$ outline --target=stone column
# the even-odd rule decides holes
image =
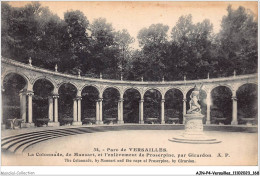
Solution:
[[[164,113],[165,109],[164,107],[165,99],[162,99],[161,102],[161,124],[165,124],[165,120],[164,115],[165,117],[165,111]]]
[[[77,97],[73,99],[73,121],[72,125],[78,126],[76,125],[82,125],[81,118],[81,97]]]
[[[25,93],[21,91],[20,94],[20,113],[21,119],[25,120],[22,122],[24,123],[28,122],[26,120],[26,94]]]
[[[53,97],[54,99],[54,122],[58,123],[58,100],[59,96],[58,95],[54,95]]]
[[[1,109],[2,111],[1,111],[1,126],[2,128],[1,129],[5,129],[5,126],[4,126],[4,118],[3,118],[4,117],[4,113],[3,112],[4,111],[4,107],[3,107],[3,101],[2,101],[2,106],[1,106],[2,109]],[[3,95],[3,94],[2,94]],[[2,100],[3,100],[3,99]]]
[[[120,99],[118,102],[118,119],[117,123],[119,124],[121,120],[121,114],[120,110],[121,112],[120,103]]]
[[[210,124],[210,108],[211,104],[210,106],[211,102],[210,94],[208,94],[207,97],[207,118],[206,116],[207,120],[206,118],[206,124]]]
[[[53,99],[54,98],[50,97],[48,99],[48,106],[49,104],[48,111],[48,117],[51,122],[54,122],[53,115]]]
[[[78,112],[77,107],[77,100],[75,97],[73,100],[73,122],[77,122],[77,116]]]
[[[232,115],[232,120],[231,124],[233,125],[237,125],[238,124],[237,119],[237,97],[235,96],[232,97],[233,102]]]
[[[58,121],[58,99],[59,97],[57,93],[56,95],[54,94],[51,98],[50,96],[49,102],[49,114],[50,122],[48,122],[48,126],[58,126],[61,124]],[[53,107],[53,100],[54,102],[54,110]],[[51,118],[50,116],[52,115],[53,117]],[[51,107],[52,109],[51,111],[50,109]],[[54,113],[54,117],[53,115]],[[52,111],[52,114],[51,112]]]
[[[103,110],[102,109],[102,103],[103,99],[101,97],[99,100],[99,124],[103,124],[102,115]]]
[[[33,111],[32,107],[33,109],[32,104],[32,96],[35,94],[31,91],[29,91],[28,93],[27,91],[28,101],[28,120],[29,126],[34,126],[33,119],[33,112],[31,111]]]
[[[81,99],[83,98],[79,97],[78,98],[77,102],[78,100],[78,120],[77,118],[78,122],[81,122]]]
[[[123,124],[124,123],[123,118],[123,99],[119,99],[118,104],[118,122],[116,123],[120,124]]]
[[[99,118],[99,100],[97,100],[96,103],[96,124],[99,124],[100,119]]]
[[[120,106],[121,110],[120,113],[121,111],[121,122],[119,123],[123,124],[124,123],[123,114],[123,100],[124,102],[123,97],[120,102],[120,103],[121,108]]]
[[[2,105],[1,118],[1,127],[2,131],[4,129],[6,129],[6,124],[4,122],[4,115],[3,111],[4,113],[3,99],[3,88],[2,90]]]
[[[73,100],[73,123],[76,122],[77,122],[77,100],[75,97]]]
[[[186,110],[186,105],[187,99],[185,97],[183,100],[183,123],[181,124],[185,124],[185,119],[186,121],[185,116],[187,111]]]
[[[144,124],[143,113],[143,105],[144,99],[141,99],[139,102],[139,122],[140,124]]]

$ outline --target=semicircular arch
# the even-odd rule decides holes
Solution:
[[[184,97],[184,91],[179,87],[171,87],[167,89],[166,90],[164,94],[165,96],[167,93],[168,92],[175,89],[180,91]]]
[[[100,93],[100,89],[97,85],[93,84],[85,84],[80,90],[79,88],[80,94],[81,95],[83,90],[87,87],[94,87],[98,92],[99,95]]]
[[[124,90],[122,94],[123,97],[126,92],[127,91],[132,89],[137,91],[139,94],[141,98],[141,91],[136,87],[129,87],[125,89]]]
[[[149,88],[145,89],[145,90],[143,94],[143,96],[150,90],[157,90],[160,94],[162,98],[164,94],[163,94],[162,90],[161,90],[158,88]]]
[[[121,98],[121,92],[119,87],[115,86],[107,86],[103,89],[102,94],[102,98],[103,96],[105,91],[110,88],[115,89],[117,90]]]
[[[32,83],[33,87],[35,83],[39,80],[46,80],[50,82],[53,86],[53,88],[57,87],[57,86],[56,82],[51,79],[51,78],[44,76],[39,76],[41,77],[37,77]]]
[[[213,90],[218,87],[227,87],[230,91],[232,94],[233,90],[232,86],[231,86],[227,84],[216,84],[218,85],[214,85],[213,88],[212,86],[209,92],[212,93]]]
[[[11,71],[7,71],[9,72],[5,72],[2,76],[2,82],[1,80],[2,84],[3,87],[4,78],[5,79],[7,75],[12,74],[16,74],[23,77],[26,83],[25,88],[27,86],[29,82],[30,82],[28,77],[24,74],[19,72]]]
[[[58,92],[60,88],[60,87],[65,84],[69,84],[73,85],[76,90],[78,91],[78,87],[75,83],[68,81],[64,81],[59,84],[57,86]]]
[[[243,86],[246,85],[250,84],[258,86],[257,82],[245,82],[247,83],[242,83],[242,84],[238,86],[237,91]]]

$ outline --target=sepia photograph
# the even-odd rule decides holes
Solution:
[[[258,166],[258,7],[258,1],[73,1],[1,1],[1,166],[60,166],[101,166],[141,166],[222,166]],[[259,175],[259,170],[248,170],[244,169],[231,171],[224,169],[217,173],[213,170],[205,172],[199,169],[193,175]],[[9,176],[11,171],[0,173]],[[22,175],[36,175],[29,172]]]

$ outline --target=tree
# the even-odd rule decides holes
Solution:
[[[40,34],[38,37],[38,39],[36,51],[37,57],[33,59],[34,63],[37,60],[42,61],[40,62],[41,66],[50,69],[54,69],[55,64],[60,63],[63,58],[68,56],[67,51],[62,50],[63,42],[63,36],[65,32],[65,23],[56,15],[52,14],[49,10],[50,9],[44,9],[41,14],[36,20],[39,21],[39,26],[37,27]]]
[[[37,1],[33,3],[29,4],[24,7],[20,8],[13,8],[7,4],[3,2],[2,11],[2,22],[3,28],[2,39],[3,55],[8,57],[15,58],[20,61],[25,62],[29,58],[28,56],[34,57],[35,53],[35,49],[37,48],[38,35],[39,37],[40,33],[37,29],[39,24],[37,21],[37,17],[41,14],[42,9]]]
[[[136,65],[132,66],[136,69],[141,65],[145,65],[142,68],[143,75],[146,80],[157,80],[155,81],[161,80],[165,73],[165,69],[166,67],[165,63],[165,59],[167,55],[168,42],[167,39],[167,32],[169,28],[168,26],[161,24],[154,24],[150,26],[148,27],[150,28],[144,28],[140,30],[137,37],[139,41],[139,43],[142,48],[142,49],[141,53],[137,55],[139,59],[136,59],[136,62],[132,62]]]
[[[1,51],[2,55],[7,57],[9,58],[11,57],[11,53],[10,51],[12,43],[14,43],[14,39],[12,37],[11,38],[9,33],[10,31],[10,26],[9,22],[11,22],[11,16],[12,10],[11,6],[7,3],[6,2],[2,2],[1,7],[1,40],[2,40],[1,45]]]
[[[124,78],[138,80],[143,76],[145,80],[160,81],[164,76],[166,80],[176,80],[183,79],[184,75],[189,79],[206,78],[208,72],[210,72],[211,77],[226,76],[230,75],[235,69],[238,74],[245,74],[257,72],[257,22],[254,14],[243,7],[233,10],[230,5],[227,9],[228,14],[223,17],[220,32],[215,36],[212,31],[213,26],[208,19],[198,23],[192,23],[192,15],[181,16],[171,32],[171,42],[167,35],[169,28],[167,25],[159,24],[153,24],[147,28],[141,29],[137,36],[141,49],[134,52],[129,46],[134,40],[126,30],[119,31],[115,31],[111,23],[109,23],[103,18],[95,19],[91,25],[86,16],[80,11],[69,11],[64,14],[64,20],[60,19],[56,14],[51,13],[47,7],[42,7],[39,2],[30,3],[24,7],[16,8],[12,7],[6,2],[2,3],[1,20],[2,29],[1,44],[3,56],[27,63],[30,56],[33,61],[33,65],[53,70],[56,63],[59,71],[73,74],[77,74],[81,71],[82,75],[91,76],[98,76],[101,72],[105,78],[119,79],[123,71]]]
[[[116,44],[119,48],[120,56],[119,56],[120,58],[119,65],[118,65],[120,70],[124,71],[126,68],[127,62],[130,62],[131,58],[131,51],[130,44],[134,42],[134,38],[130,36],[130,35],[126,29],[121,30],[123,31],[117,31],[115,35],[115,40]]]
[[[64,62],[68,64],[62,64],[70,67],[64,69],[77,75],[79,71],[81,71],[85,72],[84,66],[87,61],[86,61],[89,51],[89,42],[87,30],[89,30],[89,22],[86,17],[81,11],[77,10],[75,11],[69,11],[64,14],[64,18],[66,25],[66,32],[64,36],[64,45],[63,47],[69,51],[69,57]]]
[[[208,19],[205,20],[200,23],[194,24],[192,22],[192,18],[191,14],[186,16],[181,16],[178,21],[176,25],[172,30],[172,49],[177,50],[176,54],[178,58],[171,58],[176,60],[176,62],[172,62],[178,67],[179,72],[182,76],[187,75],[187,79],[192,79],[205,78],[208,72],[213,68],[215,63],[213,53],[213,49],[214,45],[212,43],[212,37],[213,39],[212,32],[213,26]]]
[[[176,24],[173,28],[171,34],[172,40],[177,43],[180,44],[186,42],[187,42],[191,39],[193,34],[194,26],[192,22],[192,15],[190,14],[186,16],[181,16],[178,20]]]
[[[233,10],[231,6],[227,7],[228,14],[222,18],[221,27],[218,37],[220,44],[218,52],[219,53],[218,58],[218,69],[221,75],[225,76],[231,74],[235,69],[238,74],[244,74],[253,73],[257,72],[257,58],[258,53],[257,46],[257,23],[256,19],[251,11],[247,10],[243,7],[240,6],[237,10]]]
[[[54,69],[54,65],[58,62],[60,57],[63,55],[63,51],[61,51],[62,41],[62,37],[64,33],[64,26],[61,19],[58,16],[51,13],[48,8],[42,7],[38,2],[34,2],[23,7],[19,8],[14,8],[10,6],[7,3],[3,3],[2,8],[2,48],[2,55],[6,57],[11,58],[23,62],[28,62],[28,58],[31,57],[33,61],[33,65],[50,69]]]
[[[96,70],[91,70],[98,74],[103,72],[104,78],[114,78],[114,79],[119,77],[119,72],[120,72],[118,67],[119,63],[119,49],[115,42],[115,35],[116,33],[112,26],[112,24],[106,22],[106,19],[102,18],[99,18],[94,20],[90,27],[92,39],[91,42],[91,51],[92,55],[91,57],[91,61],[90,65]]]
[[[97,18],[99,19],[95,19],[91,25],[91,35],[94,40],[92,42],[96,44],[101,48],[102,48],[114,45],[115,32],[113,28],[111,23],[107,23],[106,19],[104,18]]]
[[[152,44],[156,44],[157,45],[165,43],[167,40],[167,32],[169,28],[167,25],[159,24],[153,24],[148,28],[144,28],[140,30],[137,37],[139,41],[140,46],[142,47],[147,46]]]

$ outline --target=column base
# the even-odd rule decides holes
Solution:
[[[58,122],[48,122],[48,126],[53,127],[61,126],[60,125],[60,123]]]
[[[1,124],[1,129],[6,129],[6,125],[5,124]]]
[[[182,124],[185,124],[186,118],[187,117],[183,117],[183,121]]]
[[[233,121],[232,120],[231,125],[238,125],[238,122],[237,121]]]
[[[33,123],[21,123],[21,128],[26,128],[35,127],[35,124]]]
[[[161,121],[161,124],[165,124],[165,121]]]
[[[120,120],[121,121],[117,121],[117,124],[124,124],[124,121]]]
[[[139,121],[139,124],[144,124],[144,123],[143,119],[142,121]]]
[[[103,121],[96,121],[95,125],[96,124],[103,124]]]
[[[211,124],[210,121],[206,121],[206,125],[207,125]]]
[[[75,126],[81,126],[82,124],[82,122],[72,122],[72,125]]]

